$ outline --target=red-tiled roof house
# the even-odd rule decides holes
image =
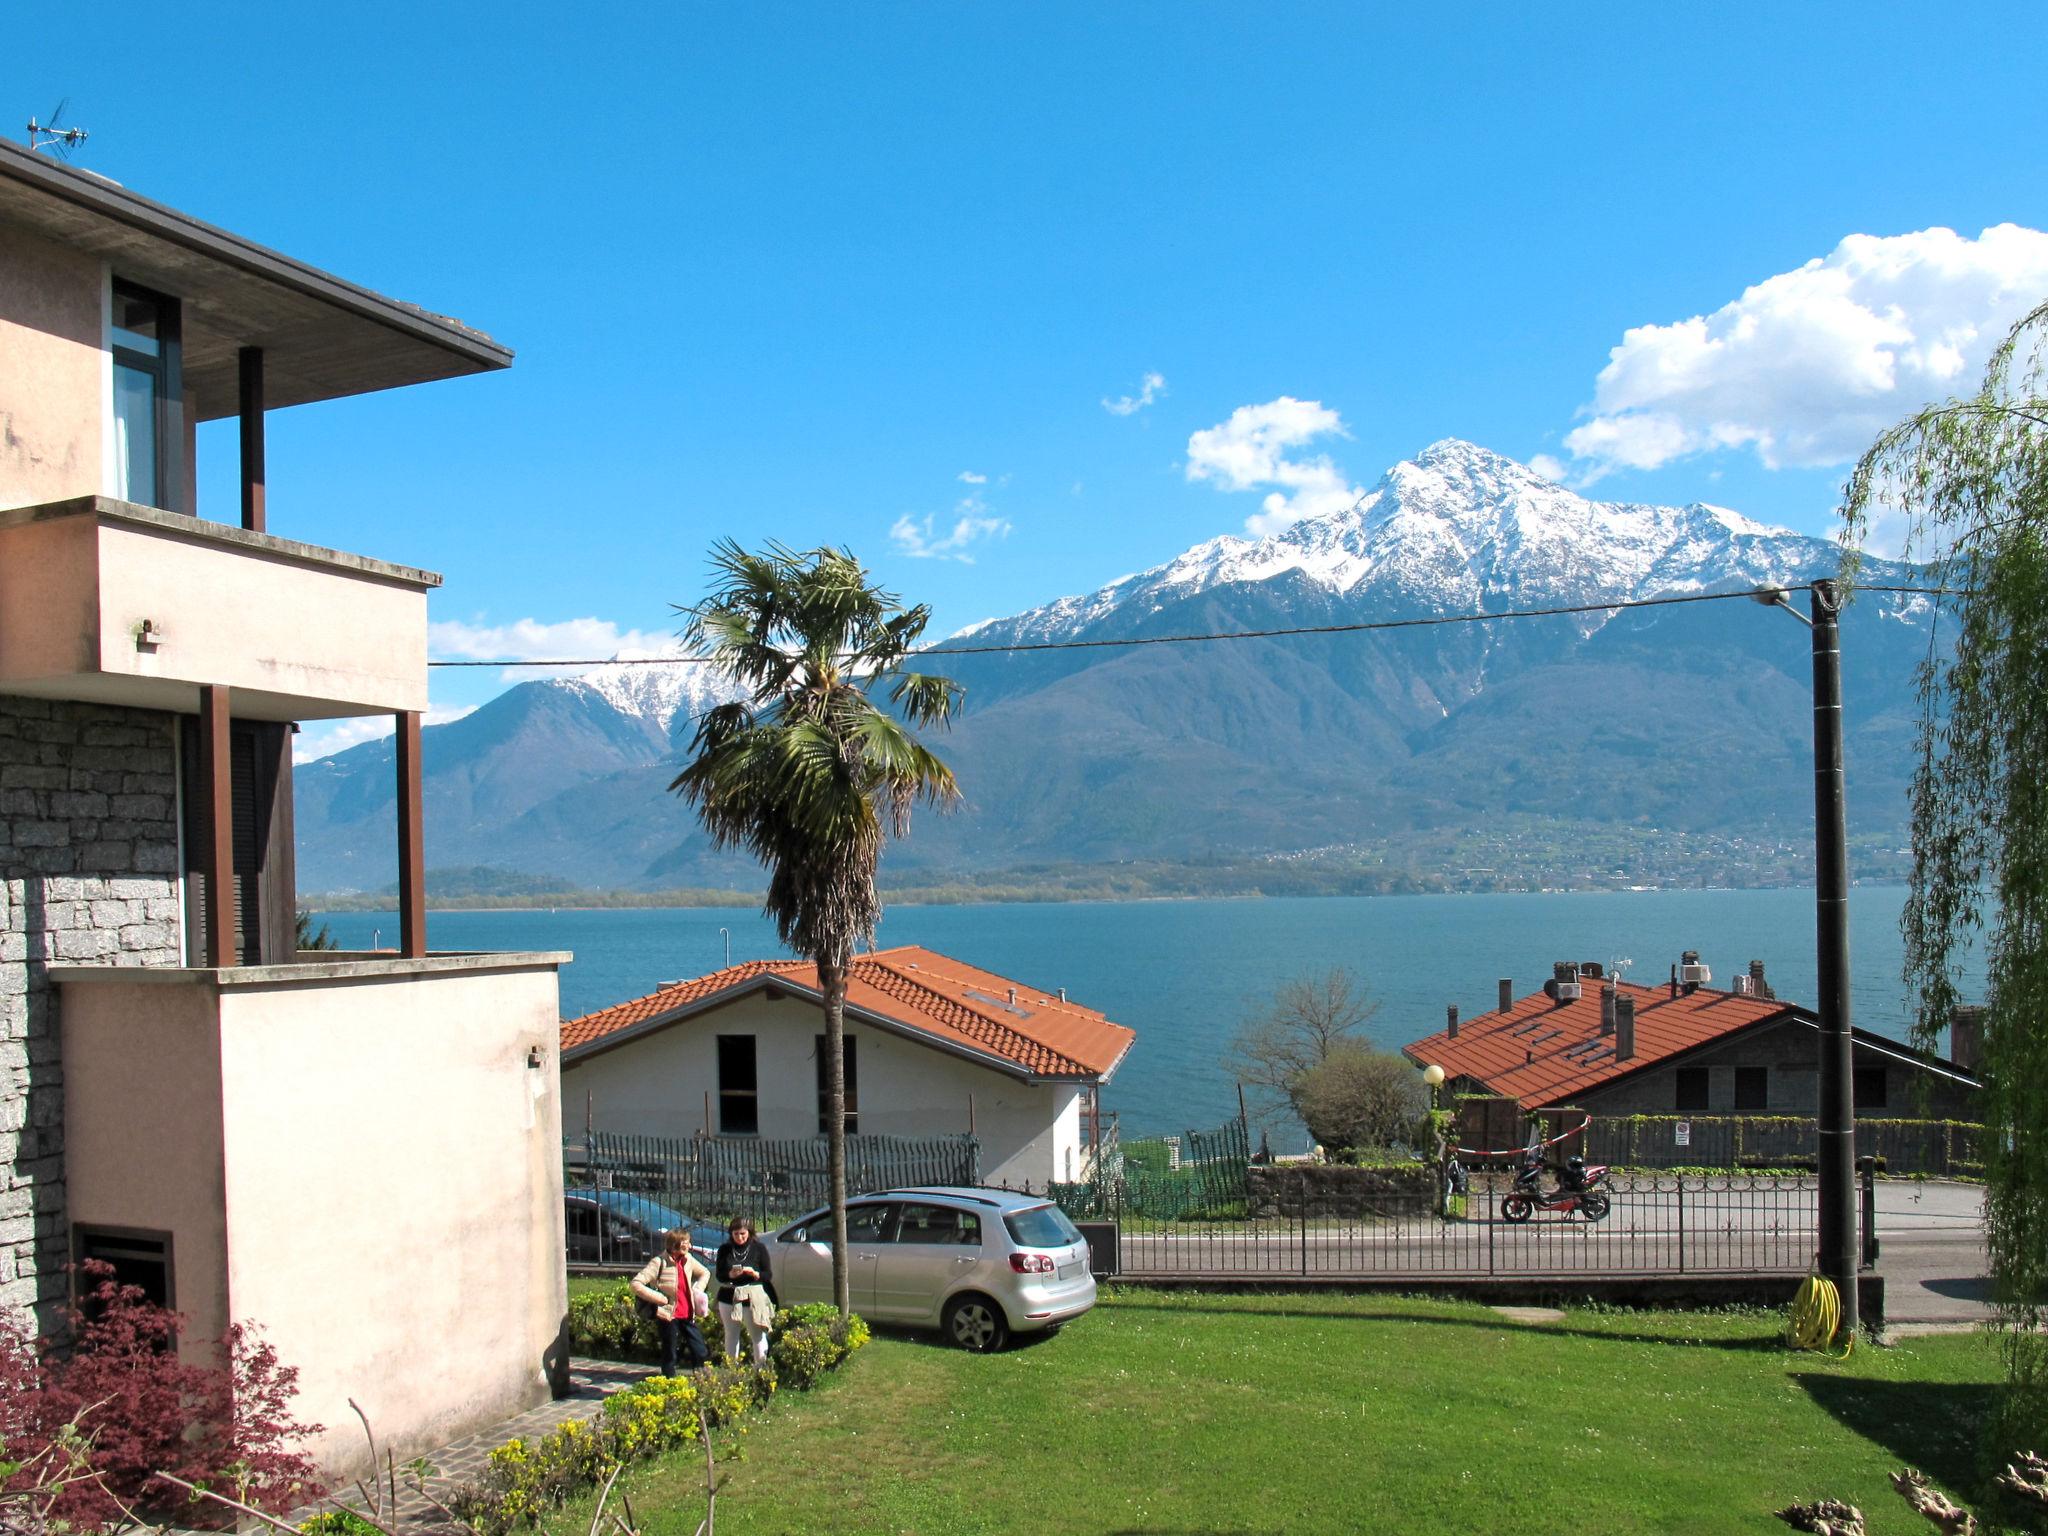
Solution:
[[[980,1143],[983,1181],[1038,1186],[1075,1175],[1097,1111],[1097,1095],[1134,1043],[1134,1032],[1052,990],[1013,981],[926,949],[908,946],[858,956],[849,975],[846,1020],[849,1132],[914,1136],[974,1132]],[[563,1100],[603,1131],[682,1138],[703,1132],[783,1138],[823,1134],[823,1001],[815,965],[795,960],[739,964],[562,1024]]]

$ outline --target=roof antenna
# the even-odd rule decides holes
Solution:
[[[33,153],[49,148],[61,159],[68,161],[89,137],[88,131],[78,127],[60,127],[61,119],[68,105],[68,96],[50,113],[48,121],[40,124],[33,115],[26,125],[29,147]]]

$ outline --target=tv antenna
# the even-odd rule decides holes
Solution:
[[[61,126],[62,117],[68,106],[68,98],[64,98],[50,114],[46,122],[39,122],[32,116],[27,123],[28,145],[33,153],[49,149],[59,158],[68,161],[90,136],[84,128]]]

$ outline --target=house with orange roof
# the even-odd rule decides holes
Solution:
[[[918,1136],[972,1132],[980,1143],[983,1180],[1034,1187],[1075,1176],[1100,1126],[1100,1092],[1135,1042],[1135,1032],[1054,990],[1021,983],[915,945],[860,954],[850,966],[846,1007],[846,1092],[849,1133]],[[806,960],[744,962],[575,1019],[560,1026],[564,1103],[584,1108],[599,1131],[681,1138],[701,1133],[789,1139],[824,1134],[823,999],[816,966]]]
[[[1558,962],[1540,991],[1516,998],[1511,980],[1499,980],[1496,1007],[1467,1016],[1451,1004],[1445,1029],[1402,1047],[1417,1067],[1440,1066],[1452,1091],[1487,1093],[1519,1102],[1527,1110],[1572,1107],[1594,1114],[1813,1115],[1818,1107],[1818,1018],[1810,1009],[1776,997],[1761,961],[1752,961],[1728,989],[1713,988],[1710,968],[1688,950],[1663,983],[1650,985],[1610,975],[1596,962]],[[1916,1052],[1900,1043],[1859,1029],[1853,1032],[1853,1091],[1857,1116],[1977,1119],[1981,1084],[1968,1065]]]

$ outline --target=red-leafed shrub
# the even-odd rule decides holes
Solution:
[[[173,1515],[178,1524],[218,1524],[227,1511],[214,1504],[189,1502],[186,1493],[156,1475],[164,1472],[276,1513],[298,1506],[320,1492],[310,1460],[290,1447],[320,1427],[297,1422],[290,1409],[298,1375],[249,1326],[235,1325],[228,1333],[224,1368],[181,1362],[174,1350],[181,1317],[149,1302],[139,1288],[118,1284],[106,1264],[88,1262],[82,1270],[90,1290],[85,1306],[69,1311],[69,1345],[33,1344],[19,1327],[0,1321],[0,1439],[7,1462],[24,1465],[5,1489],[20,1492],[24,1479],[54,1463],[37,1457],[75,1425],[94,1476],[70,1480],[50,1503],[49,1515],[75,1527],[109,1526],[126,1520],[126,1510]]]

